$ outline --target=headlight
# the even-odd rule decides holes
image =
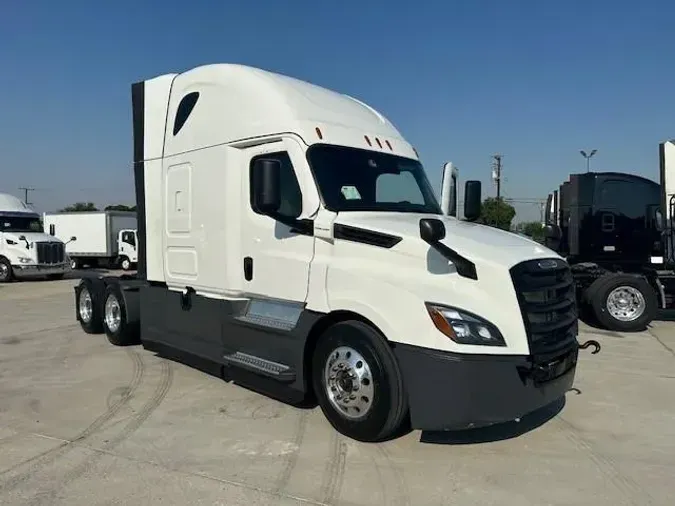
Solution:
[[[491,323],[477,316],[462,310],[454,308],[430,303],[426,303],[427,310],[437,329],[458,344],[463,344],[493,346],[506,346],[504,339],[499,330]]]
[[[24,264],[32,263],[33,261],[31,258],[27,257],[18,257],[18,259],[19,263]]]

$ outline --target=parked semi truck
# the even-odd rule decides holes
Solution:
[[[570,175],[568,180],[548,196],[546,222],[549,228],[546,244],[566,258],[571,267],[575,282],[577,297],[582,311],[605,328],[621,331],[641,331],[654,319],[673,319],[675,315],[675,249],[672,217],[675,210],[675,141],[660,143],[660,184],[646,178],[632,174],[613,172],[592,172]]]
[[[0,193],[0,283],[6,283],[14,279],[44,277],[51,279],[61,279],[69,270],[68,260],[65,250],[64,242],[44,233],[40,215],[18,198],[10,194]]]
[[[50,235],[63,239],[67,237],[77,238],[69,242],[66,248],[71,264],[71,269],[78,269],[86,265],[93,267],[120,267],[125,270],[129,270],[137,264],[137,212],[129,211],[106,210],[91,212],[66,212],[44,213],[44,228]]]
[[[392,435],[404,425],[419,429],[460,429],[513,420],[561,398],[573,383],[578,360],[577,317],[570,268],[558,254],[530,240],[475,223],[480,211],[480,181],[466,182],[463,221],[442,211],[415,150],[384,115],[357,99],[289,77],[241,65],[213,64],[132,84],[134,167],[138,216],[138,272],[133,276],[86,278],[75,289],[76,316],[86,333],[105,332],[111,344],[144,346],[290,403],[316,400],[335,430],[360,441],[375,441]]]

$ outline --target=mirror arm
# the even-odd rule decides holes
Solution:
[[[451,248],[438,241],[436,242],[428,242],[429,245],[437,251],[445,258],[453,263],[459,275],[466,278],[476,280],[478,280],[476,268],[474,263]]]
[[[305,235],[313,235],[314,231],[314,224],[313,220],[307,219],[299,219],[293,218],[276,213],[270,213],[269,217],[291,228],[291,232],[295,233],[299,233]]]

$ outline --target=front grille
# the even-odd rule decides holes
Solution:
[[[510,272],[517,295],[529,342],[531,353],[535,355],[552,355],[567,348],[576,339],[578,328],[578,317],[574,284],[571,271],[567,263],[557,259],[541,259],[523,262],[513,267]]]
[[[39,264],[56,264],[63,263],[65,255],[64,252],[64,244],[57,242],[36,242],[37,254],[37,260]]]

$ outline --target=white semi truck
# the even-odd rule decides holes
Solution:
[[[132,85],[135,189],[137,198],[139,261],[136,276],[86,278],[75,289],[76,316],[86,333],[105,332],[111,344],[138,344],[291,403],[316,400],[335,429],[356,440],[373,441],[392,436],[404,424],[416,429],[446,430],[480,426],[512,420],[561,398],[573,384],[579,348],[576,306],[569,267],[558,254],[528,239],[472,222],[480,215],[480,182],[466,182],[463,221],[442,211],[415,150],[382,114],[354,98],[289,77],[242,65],[212,64],[177,74],[162,75]]]
[[[72,269],[78,269],[86,265],[93,267],[120,267],[125,270],[130,270],[137,262],[137,219],[136,212],[130,211],[107,210],[90,212],[66,212],[44,213],[44,229],[51,235],[62,239],[73,236],[77,238],[67,244],[66,250],[70,260]]]
[[[0,193],[0,283],[7,283],[14,279],[44,277],[51,279],[60,279],[70,270],[64,242],[44,233],[39,214],[33,210],[18,198],[10,194]]]

